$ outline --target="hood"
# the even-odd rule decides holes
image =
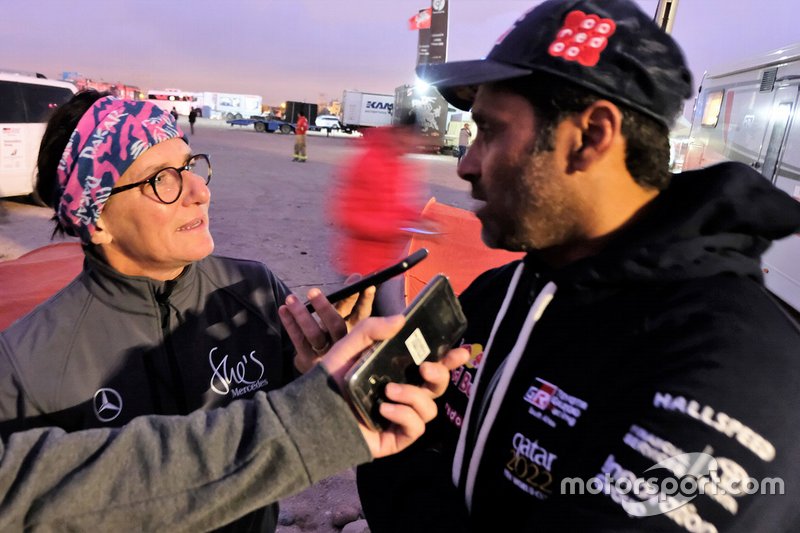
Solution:
[[[725,273],[762,280],[760,257],[772,242],[800,231],[800,203],[768,182],[760,173],[741,163],[724,163],[708,168],[674,175],[670,186],[660,194],[640,213],[635,222],[620,230],[602,253],[578,261],[552,273],[555,279],[567,279],[580,285],[615,284],[622,282],[676,281],[703,278]],[[538,263],[535,252],[526,256],[526,262]]]

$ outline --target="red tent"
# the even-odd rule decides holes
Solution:
[[[48,245],[34,250],[14,260],[0,262],[0,325],[1,332],[18,318],[26,314],[39,304],[64,287],[81,271],[84,256],[80,244],[71,242]]]

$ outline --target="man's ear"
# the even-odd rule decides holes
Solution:
[[[98,219],[95,226],[95,230],[91,238],[92,243],[96,245],[109,244],[113,239],[111,233],[106,229],[104,219],[103,221],[102,214]]]
[[[580,141],[575,143],[570,159],[570,165],[573,170],[580,171],[585,171],[597,161],[606,157],[614,146],[621,138],[622,113],[616,105],[606,100],[598,100],[590,105],[583,111],[575,116],[575,124],[580,130]]]

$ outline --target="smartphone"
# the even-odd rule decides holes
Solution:
[[[426,248],[421,248],[399,262],[387,268],[364,277],[359,280],[336,291],[327,296],[328,301],[333,304],[355,294],[359,293],[371,286],[377,286],[386,281],[408,270],[420,262],[427,257],[429,252]],[[305,304],[307,310],[311,313],[316,312],[311,302]]]
[[[376,343],[365,351],[345,375],[345,391],[351,403],[366,425],[375,430],[384,429],[389,423],[379,413],[379,405],[386,401],[384,391],[386,384],[390,382],[420,385],[422,381],[418,368],[424,361],[438,361],[462,337],[467,325],[466,318],[446,276],[439,274],[430,281],[404,311],[406,322],[400,332],[392,338]]]

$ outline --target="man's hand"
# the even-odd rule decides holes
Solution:
[[[375,287],[370,287],[362,292],[332,305],[318,288],[313,288],[308,291],[308,297],[314,307],[319,320],[314,318],[295,295],[288,296],[285,304],[279,308],[279,316],[295,348],[295,366],[302,374],[314,366],[333,344],[346,335],[357,323],[370,315],[375,293]],[[358,279],[352,276],[347,280],[348,284]]]
[[[384,402],[380,407],[380,414],[393,423],[384,431],[372,431],[359,421],[359,426],[374,458],[378,458],[396,453],[406,448],[423,434],[426,423],[432,420],[437,414],[437,409],[434,399],[444,393],[450,379],[450,370],[457,368],[467,362],[469,355],[466,349],[458,348],[449,351],[440,362],[425,362],[420,367],[420,373],[425,382],[421,387],[405,384],[389,383],[385,389],[387,399],[394,403]],[[379,318],[370,318],[362,322],[348,335],[334,346],[321,361],[338,385],[340,390],[344,390],[344,376],[347,371],[357,360],[362,351],[376,341],[389,338],[399,332],[405,320],[401,315]]]

